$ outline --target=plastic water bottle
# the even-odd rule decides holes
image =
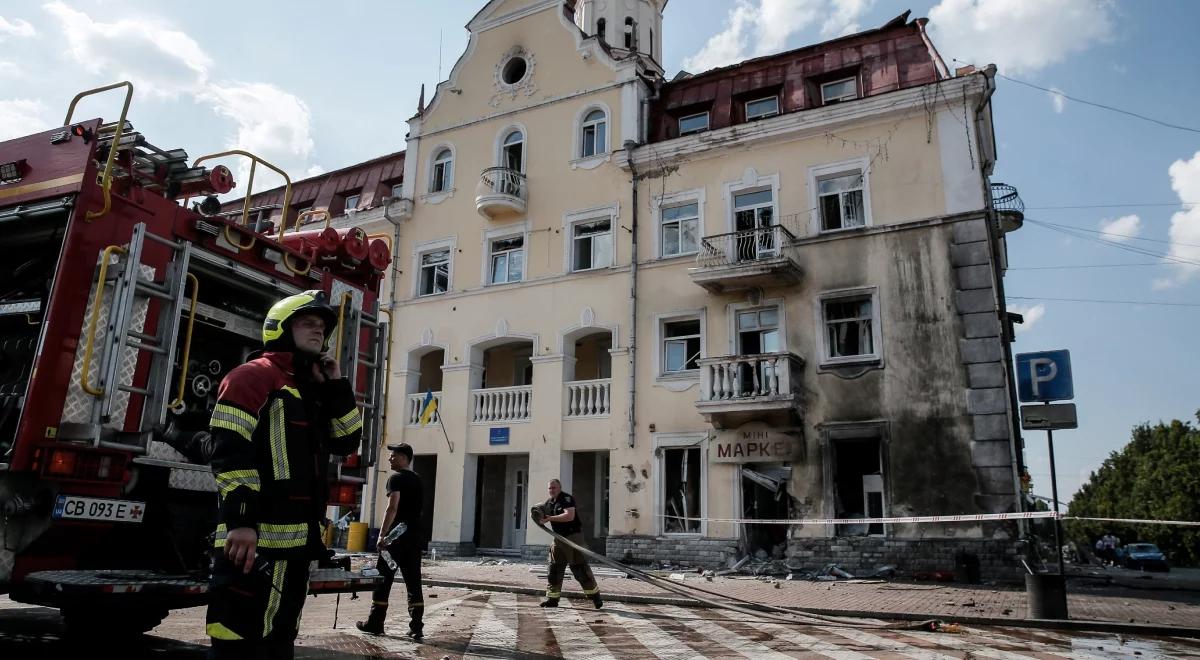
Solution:
[[[436,548],[431,548],[430,553],[431,562],[432,561],[437,561],[437,552]]]

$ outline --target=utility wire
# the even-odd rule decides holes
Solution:
[[[1087,303],[1119,304],[1138,305],[1166,306],[1183,307],[1200,307],[1200,303],[1183,303],[1140,301],[1095,299],[1056,298],[1044,297],[1015,296],[1006,296],[1007,299],[1014,300],[1026,300]]]
[[[1092,204],[1082,205],[1031,206],[1026,207],[1027,210],[1053,210],[1076,209],[1113,208],[1136,207],[1178,207],[1182,206],[1191,207],[1200,204],[1197,202],[1132,202],[1130,203]]]
[[[1095,230],[1072,225],[1040,221],[1040,224],[1053,226],[1105,236],[1158,243],[1178,245],[1192,247],[1200,247],[1200,244],[1195,244],[1176,242],[1168,240],[1155,239],[1126,234],[1120,234],[1112,232],[1100,230]]]
[[[1091,106],[1143,120],[1165,127],[1200,134],[1200,129],[1171,123],[1124,109],[1071,96],[1061,91],[1044,87],[996,72],[996,76],[1017,84],[1029,87],[1062,97],[1078,103]],[[953,61],[962,64],[972,64],[955,59]]]
[[[1006,270],[1052,270],[1075,269],[1087,269],[1110,268],[1133,267],[1158,266],[1171,265],[1165,262],[1148,262],[1144,263],[1127,263],[1105,264],[1072,265],[1050,266],[1040,266],[1010,267]]]
[[[1027,218],[1024,220],[1031,224],[1062,233],[1069,236],[1098,243],[1140,255],[1154,257],[1178,264],[1200,267],[1200,263],[1163,253],[1104,239],[1081,232]]]

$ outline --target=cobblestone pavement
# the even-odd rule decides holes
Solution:
[[[957,634],[847,627],[786,625],[754,617],[706,609],[610,603],[597,612],[587,601],[565,601],[557,611],[538,608],[536,596],[435,588],[427,591],[426,640],[420,645],[400,636],[407,627],[403,607],[395,608],[387,623],[388,636],[361,635],[352,625],[368,611],[369,599],[325,596],[308,600],[296,657],[301,659],[400,658],[487,658],[603,660],[633,658],[697,659],[702,658],[834,658],[840,660],[875,658],[998,658],[1004,660],[1032,658],[1200,658],[1200,641],[1177,638],[1151,638],[969,626]],[[119,657],[181,658],[198,660],[206,654],[202,607],[175,612],[149,636],[143,649],[105,648],[105,640],[91,640],[85,649],[69,649],[61,639],[61,624],[54,610],[25,606],[0,598],[0,656],[6,659],[80,657],[81,652],[103,656],[110,652]],[[392,602],[403,603],[403,587],[396,588]]]

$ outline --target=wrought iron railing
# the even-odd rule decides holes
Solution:
[[[499,194],[517,198],[523,201],[527,200],[527,180],[524,174],[514,169],[503,167],[492,167],[484,170],[481,174],[480,180],[476,190],[476,197]]]
[[[1020,197],[1016,188],[1012,185],[1001,183],[991,183],[992,204],[995,211],[1010,212],[1023,215],[1025,208],[1024,202]]]
[[[716,267],[736,265],[777,258],[782,255],[783,249],[795,242],[797,237],[781,225],[770,225],[765,227],[705,237],[701,241],[697,262],[700,267]]]

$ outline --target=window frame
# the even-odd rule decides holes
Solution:
[[[857,76],[850,76],[820,83],[819,90],[821,101],[821,105],[824,106],[855,100],[861,97]],[[853,96],[845,95],[831,99],[826,97],[825,91],[827,87],[844,83],[849,82],[854,86]]]
[[[456,247],[456,239],[452,237],[430,241],[414,246],[413,251],[413,263],[412,270],[414,274],[411,295],[413,299],[434,298],[438,296],[445,295],[453,291],[453,281]],[[443,250],[448,251],[446,291],[421,294],[423,269],[422,259],[425,255]]]
[[[681,137],[707,131],[711,129],[711,114],[709,110],[680,116],[677,119],[677,125],[678,135]],[[703,128],[699,128],[686,131],[683,128],[683,121],[702,116],[706,119]]]
[[[679,191],[655,197],[652,202],[652,210],[654,215],[655,233],[655,257],[662,260],[681,258],[696,255],[704,238],[705,222],[706,188],[697,188],[689,190]],[[666,255],[663,251],[665,245],[662,228],[663,222],[663,209],[685,206],[693,203],[697,205],[697,250],[693,252],[684,252],[674,255]]]
[[[658,484],[654,490],[655,534],[661,538],[696,538],[708,536],[708,498],[710,470],[707,458],[709,450],[709,433],[658,433],[653,435],[653,443],[655,459],[652,465],[652,482]],[[660,514],[664,512],[666,497],[666,467],[667,449],[693,449],[699,452],[700,460],[700,481],[698,490],[700,502],[700,513],[699,530],[694,532],[665,532],[666,520]]]
[[[776,94],[768,96],[746,101],[743,107],[746,121],[751,121],[758,120],[780,115],[781,111],[780,96]],[[773,112],[753,115],[750,114],[750,104],[759,103],[770,100],[775,101],[775,108]]]
[[[788,340],[787,309],[785,298],[761,299],[757,304],[748,302],[732,303],[726,306],[726,314],[728,325],[728,349],[730,355],[740,355],[740,336],[738,324],[738,314],[754,311],[756,312],[768,309],[775,309],[777,314],[777,328],[779,340],[780,352],[784,353],[788,352]]]
[[[592,107],[585,111],[579,134],[579,158],[587,158],[607,155],[608,151],[608,115],[602,108]],[[588,130],[592,131],[591,141],[592,151],[588,154],[587,147]],[[597,112],[601,113],[601,117],[597,119],[588,119]]]
[[[569,239],[570,243],[570,252],[569,256],[571,268],[570,272],[584,272],[609,268],[616,264],[614,251],[615,235],[613,231],[613,219],[608,216],[599,216],[592,218],[581,220],[571,223]],[[608,236],[609,245],[610,263],[603,265],[595,265],[596,259],[596,239],[602,236]],[[576,249],[577,241],[589,240],[590,264],[587,268],[579,267],[576,258]],[[609,225],[607,232],[598,232],[582,237],[577,235],[578,229],[582,226],[606,221]]]
[[[778,173],[762,175],[752,168],[748,168],[743,178],[736,181],[727,182],[723,185],[722,194],[725,204],[726,233],[737,233],[736,220],[735,196],[742,194],[763,191],[769,189],[771,192],[773,209],[772,214],[773,224],[778,225],[781,219],[779,205],[781,193],[780,177]]]
[[[342,193],[342,214],[346,215],[357,211],[362,198],[362,192],[361,190],[354,192]]]
[[[814,236],[824,234],[859,231],[874,226],[871,204],[871,173],[869,169],[870,160],[866,156],[817,166],[808,168],[808,179],[810,218],[810,233]],[[856,170],[862,173],[863,207],[863,225],[825,230],[822,222],[818,184],[820,180],[843,174],[851,174]]]
[[[666,337],[665,326],[670,323],[697,320],[700,325],[700,352],[697,360],[703,359],[708,356],[707,343],[707,331],[706,308],[698,308],[655,315],[655,334],[654,365],[656,381],[665,381],[682,380],[699,382],[703,368],[699,366],[695,369],[670,372],[666,371]]]
[[[429,195],[443,195],[454,191],[455,163],[455,153],[453,147],[446,145],[439,145],[431,152],[427,190]],[[439,181],[438,172],[439,165],[442,167],[441,182],[441,188],[435,188],[435,184]],[[444,151],[448,156],[445,158],[440,158]],[[449,176],[446,175],[447,165],[449,170]]]
[[[820,366],[827,367],[861,364],[883,364],[883,330],[881,326],[881,313],[878,287],[872,286],[821,292],[817,297],[815,314],[821,343]],[[850,356],[833,356],[828,334],[829,322],[826,316],[826,303],[867,299],[871,302],[871,336],[873,353]]]
[[[523,227],[515,229],[509,228],[487,231],[484,235],[484,260],[482,280],[485,286],[502,286],[526,281],[528,274],[528,243],[529,237],[527,228]],[[494,244],[499,241],[509,240],[520,237],[522,244],[519,251],[522,255],[522,262],[521,275],[519,279],[507,279],[501,282],[494,282]],[[504,250],[508,255],[519,250]]]

